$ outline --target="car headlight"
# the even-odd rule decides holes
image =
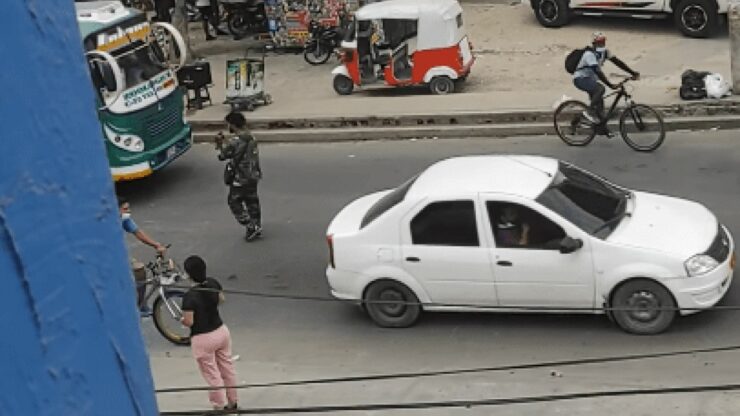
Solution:
[[[700,275],[705,274],[715,269],[719,264],[716,260],[709,256],[705,254],[698,254],[688,259],[684,264],[687,272],[689,276],[696,276]]]
[[[135,135],[123,133],[117,133],[107,126],[104,125],[105,134],[108,140],[115,146],[127,151],[136,153],[144,151],[145,147],[144,142],[141,138]]]

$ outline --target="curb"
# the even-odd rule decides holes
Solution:
[[[552,119],[552,110],[546,109],[486,112],[466,112],[438,114],[411,114],[388,116],[355,116],[347,117],[335,116],[286,118],[270,117],[249,117],[248,126],[261,142],[321,142],[436,137],[498,137],[551,134],[555,134]],[[740,101],[707,101],[659,106],[655,106],[664,116],[667,131],[684,130],[725,129],[740,128]],[[225,126],[221,120],[193,120],[192,124],[195,142],[209,142],[218,131],[223,131]]]

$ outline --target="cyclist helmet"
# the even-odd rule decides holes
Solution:
[[[601,46],[605,45],[606,41],[606,36],[601,32],[596,32],[592,33],[592,44],[596,46],[597,45]]]

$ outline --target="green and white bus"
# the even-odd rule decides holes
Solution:
[[[117,1],[94,1],[75,4],[83,44],[87,55],[92,81],[97,93],[98,114],[114,181],[132,180],[145,177],[166,166],[193,146],[191,129],[184,116],[183,93],[177,84],[176,72],[185,62],[186,49],[182,37],[174,27],[165,23],[150,23],[145,13],[135,9],[127,8]]]

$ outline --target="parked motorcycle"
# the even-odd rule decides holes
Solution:
[[[311,20],[308,26],[310,37],[309,41],[305,44],[304,51],[304,58],[310,65],[319,65],[325,63],[333,53],[335,49],[339,47],[343,38],[343,32],[337,27],[323,26],[314,20]]]
[[[241,38],[250,33],[260,33],[266,31],[267,27],[267,21],[264,0],[220,0],[220,4],[223,6],[226,20],[229,32],[236,38]]]

